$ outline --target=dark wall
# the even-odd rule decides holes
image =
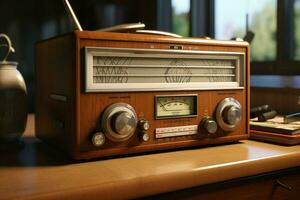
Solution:
[[[72,31],[71,25],[65,11],[61,0],[28,0],[24,1],[10,0],[0,0],[0,33],[8,34],[11,39],[16,52],[15,54],[10,56],[8,60],[16,61],[19,63],[18,70],[22,73],[27,85],[29,101],[29,108],[30,112],[34,112],[34,73],[35,43],[40,40],[44,39]],[[75,11],[84,30],[94,30],[123,23],[144,22],[148,29],[156,29],[156,1],[152,0],[88,0],[84,1],[76,0],[69,0]]]

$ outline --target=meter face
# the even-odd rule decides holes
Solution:
[[[197,95],[189,95],[185,96],[156,96],[155,107],[156,105],[156,118],[172,118],[189,117],[196,116],[197,114]]]

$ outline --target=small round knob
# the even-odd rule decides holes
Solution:
[[[141,136],[142,141],[146,142],[149,141],[150,137],[148,133],[144,132],[143,133],[142,131]]]
[[[228,107],[224,109],[223,116],[224,121],[228,124],[233,125],[238,124],[241,120],[242,116],[241,109],[239,107],[235,106],[231,105],[233,106],[228,106]]]
[[[218,127],[216,121],[213,119],[209,117],[205,117],[202,121],[201,123],[203,128],[209,133],[211,134],[216,133]]]
[[[99,147],[104,145],[105,141],[105,135],[101,132],[96,132],[98,133],[94,133],[92,136],[92,143],[95,147]]]
[[[138,126],[141,131],[145,131],[149,130],[150,126],[150,124],[148,120],[142,119],[140,121],[139,119]]]
[[[130,134],[135,131],[135,129],[137,124],[135,116],[131,113],[124,111],[114,114],[117,116],[114,116],[114,120],[112,121],[113,125],[112,126],[114,131],[119,134],[122,135]]]

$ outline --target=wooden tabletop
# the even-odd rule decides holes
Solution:
[[[43,143],[34,137],[33,116],[30,116],[29,125],[24,138],[25,144],[24,148],[0,150],[0,199],[73,199],[108,199],[133,198],[173,191],[216,182],[293,167],[300,166],[300,145],[290,147],[251,141],[243,141],[239,143],[209,147],[188,149],[184,150],[141,155],[119,158],[96,160],[88,162],[77,163],[69,160],[60,152]]]

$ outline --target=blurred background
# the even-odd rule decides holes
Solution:
[[[217,39],[228,40],[234,37],[244,38],[247,30],[251,30],[256,34],[251,46],[251,84],[255,87],[278,84],[288,82],[288,87],[300,84],[300,79],[296,75],[300,75],[300,0],[88,0],[84,1],[76,0],[69,0],[84,30],[94,30],[124,23],[142,22],[146,24],[146,28],[173,32],[185,36],[201,37],[206,36]],[[37,41],[45,39],[72,31],[72,27],[64,9],[61,0],[28,0],[24,1],[10,0],[0,0],[0,33],[5,33],[11,37],[16,53],[8,59],[19,62],[19,69],[24,76],[27,86],[30,100],[28,105],[30,112],[34,112],[34,83],[35,75],[34,71],[35,45]]]

